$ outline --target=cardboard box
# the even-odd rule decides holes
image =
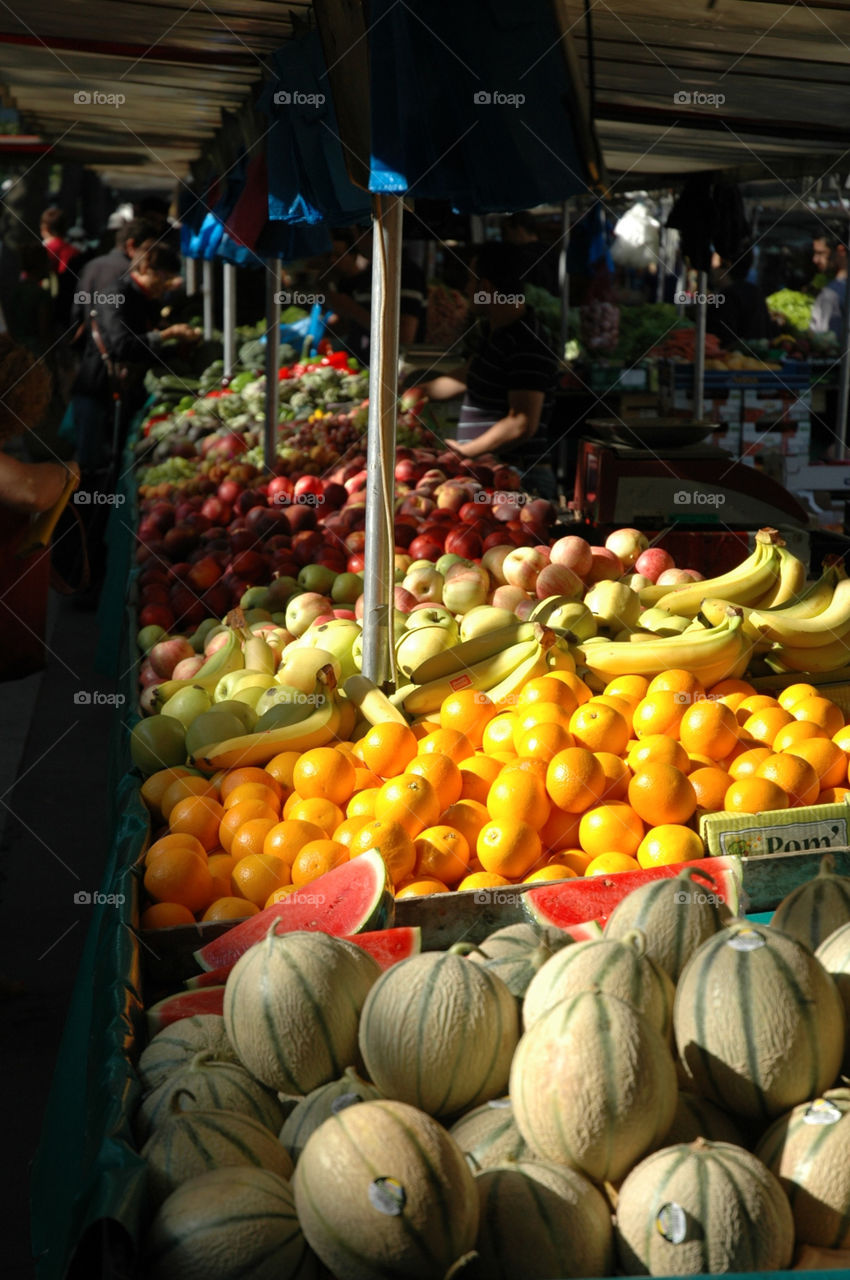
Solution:
[[[818,851],[844,847],[850,844],[850,804],[834,803],[785,810],[769,811],[756,815],[738,815],[727,813],[705,814],[700,821],[700,834],[710,856],[737,855],[751,857],[806,851]]]

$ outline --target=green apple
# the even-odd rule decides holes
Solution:
[[[319,564],[307,564],[300,571],[298,575],[298,584],[303,590],[324,595],[329,594],[338,575],[336,571]]]
[[[261,621],[272,621],[272,614],[263,608],[253,607],[245,611],[244,615],[246,624],[250,625],[251,623]]]
[[[463,564],[467,566],[471,566],[473,562],[460,556],[455,553],[443,553],[434,564],[439,573],[445,576],[449,568],[455,564]]]
[[[269,589],[265,586],[253,586],[246,589],[242,595],[239,602],[239,607],[246,611],[258,610],[267,611],[269,603]]]
[[[235,698],[216,704],[211,708],[211,712],[224,712],[239,719],[247,732],[253,731],[256,719],[256,713],[250,704],[241,699]]]
[[[346,619],[335,619],[318,625],[314,624],[300,637],[298,644],[324,650],[338,659],[341,667],[341,677],[343,681],[358,671],[352,653],[354,643],[361,636],[361,628],[358,622]]]
[[[363,579],[361,574],[344,572],[336,575],[331,587],[330,594],[333,601],[338,604],[343,603],[354,603],[363,591]]]
[[[402,635],[396,645],[396,658],[399,669],[407,677],[429,658],[451,647],[455,642],[455,637],[444,627],[437,625],[419,627]]]
[[[453,642],[457,642],[459,636],[457,623],[453,614],[447,609],[441,606],[433,605],[426,608],[417,608],[411,611],[405,618],[405,629],[410,632],[424,627],[437,626],[444,628],[453,638]]]
[[[190,756],[194,756],[210,746],[245,734],[247,729],[241,717],[228,710],[214,709],[203,713],[196,718],[186,733],[186,751]]]
[[[179,690],[170,697],[162,708],[161,714],[174,717],[183,725],[184,729],[188,729],[197,716],[209,710],[211,706],[211,699],[209,693],[201,686],[194,686],[190,685]]]
[[[146,653],[162,640],[166,638],[168,633],[160,625],[149,625],[138,631],[137,638],[137,643],[139,648]]]
[[[267,587],[268,595],[268,603],[266,607],[273,610],[284,608],[291,597],[302,590],[296,578],[288,576],[282,576],[274,579]]]

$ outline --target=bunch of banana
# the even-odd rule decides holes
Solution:
[[[350,676],[344,683],[344,693],[361,717],[370,725],[376,725],[388,722],[394,722],[407,725],[408,720],[384,692],[371,680],[361,674]]]
[[[773,670],[782,671],[824,673],[840,670],[850,664],[850,581],[840,563],[828,567],[799,604],[784,609],[751,611],[748,621],[749,628],[771,645],[764,658]],[[825,604],[812,614],[811,606],[823,603],[825,599]]]
[[[820,627],[815,630],[815,636],[823,629],[823,619],[832,604],[836,587],[845,575],[841,564],[831,564],[825,568],[820,578],[806,587],[789,603],[782,606],[764,607],[756,609],[741,606],[744,633],[753,641],[755,653],[766,653],[775,641],[770,633],[773,623],[785,637],[793,636],[795,626],[803,621],[820,620]],[[725,601],[716,599],[705,599],[699,616],[713,626],[723,618],[727,605]],[[830,640],[829,634],[823,634],[823,644]]]
[[[741,614],[730,607],[726,616],[717,626],[705,627],[698,625],[679,634],[630,637],[630,642],[609,641],[598,638],[587,642],[578,649],[580,661],[593,675],[607,682],[617,676],[635,674],[651,677],[670,669],[684,669],[693,673],[706,688],[726,678],[742,675],[750,658],[751,644],[743,635]]]
[[[153,706],[155,711],[159,711],[172,696],[181,689],[194,686],[203,688],[213,695],[220,680],[229,673],[244,670],[245,666],[241,637],[236,629],[231,628],[226,643],[209,657],[193,678],[184,680],[167,680],[157,686],[153,697]]]
[[[782,592],[790,589],[792,565],[780,553],[780,540],[776,529],[761,529],[756,535],[756,545],[753,553],[731,572],[714,578],[665,589],[653,585],[640,591],[640,601],[646,607],[657,606],[679,616],[693,618],[699,613],[703,600],[709,597],[724,601],[728,604],[754,607],[775,599],[779,593],[781,572],[784,564],[786,569],[786,581]]]
[[[498,705],[510,701],[526,681],[553,669],[549,661],[550,651],[560,642],[555,633],[535,624],[517,624],[461,644],[431,658],[412,674],[416,684],[400,698],[396,696],[406,714],[414,717],[429,714],[439,709],[446,698],[462,689],[470,688],[486,694]],[[507,646],[503,637],[501,648],[493,648],[498,636],[507,637]],[[570,670],[573,666],[569,653],[564,653]]]

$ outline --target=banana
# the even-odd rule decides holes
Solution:
[[[818,674],[839,672],[850,665],[850,633],[825,645],[817,647],[798,647],[787,645],[778,645],[768,651],[764,659],[772,670],[778,672],[794,672]]]
[[[416,686],[404,699],[402,705],[406,714],[413,716],[422,716],[439,710],[444,700],[454,692],[467,688],[488,692],[506,678],[522,663],[539,650],[539,641],[532,639],[518,642],[484,660]]]
[[[546,674],[552,669],[548,664],[547,656],[552,647],[551,640],[547,637],[540,641],[535,641],[535,650],[498,684],[487,689],[487,696],[498,708],[515,703],[517,696],[526,683],[533,679]]]
[[[759,602],[759,608],[777,608],[794,602],[806,585],[806,566],[780,541],[776,547],[780,563],[778,578],[775,589],[764,599]]]
[[[639,627],[660,636],[679,634],[689,625],[689,619],[672,614],[665,609],[653,607],[645,610],[640,616],[638,622]]]
[[[305,751],[328,744],[335,737],[342,718],[341,702],[331,694],[302,722],[256,733],[252,733],[207,746],[193,760],[201,770],[214,772],[218,770],[252,766],[263,766],[281,751]]]
[[[713,684],[724,678],[741,659],[741,615],[731,610],[730,615],[720,625],[666,637],[640,638],[629,644],[603,641],[579,646],[578,652],[584,665],[595,675],[606,680],[625,674],[653,676],[672,668],[686,669],[697,675],[704,684]]]
[[[373,681],[359,674],[349,677],[344,683],[343,688],[347,697],[363,717],[372,725],[388,722],[394,722],[408,725],[408,720]]]
[[[749,615],[749,627],[764,637],[777,643],[795,648],[820,648],[842,639],[850,632],[850,578],[843,577],[836,585],[830,603],[825,610],[811,618],[787,617],[780,611],[771,613],[754,610]]]
[[[705,597],[717,597],[733,605],[743,604],[752,606],[761,601],[770,590],[774,588],[779,575],[780,562],[775,530],[762,529],[756,535],[756,546],[752,554],[732,572],[710,579],[674,588],[653,603],[680,616],[695,618]],[[643,591],[640,602],[645,603]]]
[[[236,631],[231,631],[226,644],[214,653],[191,679],[183,680],[168,680],[157,686],[153,701],[155,709],[159,710],[171,696],[182,688],[193,686],[199,686],[205,689],[212,695],[219,681],[224,675],[244,669],[244,662],[240,639]]]
[[[799,593],[795,601],[782,606],[782,615],[787,618],[807,619],[822,613],[831,603],[835,587],[846,576],[842,561],[826,564],[820,577]],[[771,610],[760,608],[758,612],[767,612],[772,616],[775,606],[771,606]],[[751,611],[744,609],[745,620]]]
[[[517,621],[504,627],[455,645],[429,658],[412,671],[410,678],[414,683],[422,685],[466,672],[471,668],[492,659],[518,643],[534,638],[537,624]]]
[[[233,699],[239,691],[254,687],[262,689],[266,689],[273,686],[275,682],[273,676],[259,671],[251,670],[231,672],[223,677],[216,684],[213,696],[215,702]]]
[[[282,662],[275,677],[276,683],[293,686],[310,695],[314,690],[318,672],[327,666],[332,666],[336,680],[340,678],[341,668],[339,660],[333,655],[323,649],[290,646],[284,653]]]

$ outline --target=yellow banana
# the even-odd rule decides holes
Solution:
[[[777,643],[795,648],[820,648],[842,639],[850,630],[850,578],[844,577],[836,585],[830,603],[826,609],[811,618],[785,617],[781,611],[770,613],[754,610],[749,616],[749,627],[764,637]]]
[[[724,575],[671,589],[669,593],[656,601],[657,606],[684,617],[695,617],[706,597],[717,597],[733,605],[755,605],[774,587],[779,575],[780,560],[777,547],[774,542],[775,530],[760,530],[756,535],[756,546],[752,554],[733,571]],[[644,603],[644,593],[640,600]]]
[[[159,710],[173,694],[186,687],[200,686],[213,695],[218,682],[227,674],[244,669],[244,661],[239,636],[235,631],[231,631],[226,644],[210,656],[192,679],[178,680],[168,680],[157,686],[153,701],[155,709]]]
[[[313,693],[318,672],[328,666],[333,668],[335,677],[338,681],[341,674],[341,664],[335,656],[322,649],[299,646],[289,646],[284,653],[282,662],[275,677],[276,683],[284,685],[291,685],[306,694]]]
[[[372,725],[388,722],[394,722],[408,725],[408,720],[375,683],[359,673],[349,677],[344,683],[343,688],[346,695],[358,712]]]
[[[805,587],[807,574],[806,567],[800,559],[796,556],[783,544],[779,543],[776,548],[780,563],[779,573],[775,588],[767,597],[759,601],[759,608],[777,608],[793,603]]]
[[[469,688],[487,692],[507,677],[523,662],[540,649],[540,641],[532,639],[513,644],[482,661],[419,685],[405,698],[402,705],[406,714],[413,716],[425,715],[438,710],[446,698],[459,690]],[[471,644],[487,637],[479,637]]]
[[[607,680],[626,674],[653,676],[669,669],[685,669],[697,674],[703,682],[715,683],[724,678],[741,657],[741,616],[730,609],[730,616],[717,626],[666,637],[656,636],[634,640],[630,643],[600,642],[578,647],[582,662],[594,675]]]
[[[524,686],[531,680],[547,674],[552,669],[548,663],[548,653],[551,647],[545,643],[535,642],[536,650],[523,661],[506,677],[496,685],[486,689],[487,696],[498,708],[515,703],[518,695]]]
[[[342,715],[340,702],[334,695],[330,696],[302,722],[258,733],[248,734],[204,747],[202,752],[194,757],[194,763],[202,770],[214,771],[251,766],[263,766],[281,751],[305,751],[328,744],[336,735]]]
[[[783,619],[808,619],[821,614],[831,603],[835,587],[845,574],[841,563],[828,566],[818,579],[806,586],[793,601],[780,607],[761,608],[757,611],[771,617],[780,613]],[[700,612],[714,626],[722,619],[728,602],[718,599],[705,599]],[[744,631],[755,639],[759,634],[748,622],[754,608],[739,605],[744,618]]]
[[[253,671],[274,675],[277,667],[277,662],[273,651],[262,634],[249,633],[243,647],[243,653],[245,668]]]
[[[779,672],[794,672],[818,674],[837,672],[842,670],[850,665],[850,634],[819,647],[798,647],[787,645],[776,645],[765,654],[765,660],[772,670]]]
[[[541,632],[538,624],[529,622],[523,623],[518,621],[509,625],[460,643],[430,657],[410,673],[411,682],[422,685],[467,672],[472,668],[502,654],[520,642],[533,639]]]

